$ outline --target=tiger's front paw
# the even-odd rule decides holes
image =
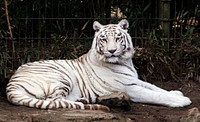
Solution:
[[[192,103],[190,99],[188,97],[177,95],[173,95],[171,100],[168,101],[168,106],[173,107],[184,107],[190,105]]]

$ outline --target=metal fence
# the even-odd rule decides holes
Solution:
[[[188,8],[183,10],[183,6],[189,4],[187,0],[181,1],[171,1],[169,0],[153,1],[138,0],[136,5],[138,9],[131,13],[136,13],[138,14],[127,16],[121,7],[121,11],[115,5],[115,9],[111,9],[110,14],[114,14],[116,17],[104,18],[99,16],[97,17],[89,17],[85,14],[83,15],[87,17],[79,17],[78,14],[73,17],[61,16],[67,14],[67,8],[61,2],[60,4],[56,3],[57,6],[51,4],[55,4],[55,2],[50,2],[49,6],[53,6],[51,15],[46,12],[52,9],[43,7],[47,0],[37,5],[31,7],[33,8],[28,8],[28,1],[25,2],[23,7],[17,6],[9,8],[11,12],[14,9],[25,12],[21,15],[9,14],[13,38],[11,38],[9,33],[2,37],[0,41],[1,47],[1,74],[8,78],[15,70],[18,66],[27,62],[44,59],[56,59],[65,58],[69,59],[78,57],[89,50],[92,40],[94,32],[92,28],[93,21],[97,20],[104,24],[111,23],[116,23],[120,18],[119,13],[129,20],[130,24],[129,32],[132,37],[133,41],[135,47],[141,47],[153,49],[152,53],[156,53],[164,59],[166,55],[171,58],[170,56],[182,56],[182,52],[177,50],[182,48],[177,46],[183,46],[181,42],[191,43],[191,41],[196,42],[199,38],[198,10],[199,12],[198,4],[192,7],[195,9]],[[199,56],[199,53],[193,56],[180,57],[172,58],[177,60],[176,66],[178,65],[180,71],[175,72],[181,77],[184,73],[190,77],[200,80],[199,76],[200,72],[199,67],[199,59],[193,57]],[[150,71],[151,64],[148,64],[150,54],[144,51],[143,52],[143,56],[136,59],[136,64],[141,70],[139,71]],[[189,73],[181,69],[188,68],[186,63],[190,63],[190,71]],[[159,55],[158,51],[164,50],[165,55]],[[147,61],[143,68],[140,61]],[[83,13],[88,11],[84,9]],[[200,48],[198,46],[194,45],[196,48]],[[42,8],[37,10],[37,7]],[[185,40],[191,40],[188,42]],[[148,73],[145,74],[146,77]],[[103,17],[109,16],[107,15]],[[176,55],[172,53],[176,53]]]

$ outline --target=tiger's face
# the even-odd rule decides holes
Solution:
[[[93,29],[95,30],[95,34],[93,43],[92,48],[95,48],[96,52],[99,56],[99,59],[109,63],[119,63],[125,60],[132,58],[134,51],[131,38],[129,34],[127,33],[129,25],[128,21],[124,19],[117,24],[114,24],[102,25],[98,22],[96,20],[93,25]]]

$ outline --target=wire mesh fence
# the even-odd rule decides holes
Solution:
[[[2,28],[1,33],[1,38],[0,42],[1,46],[0,60],[1,70],[1,75],[8,77],[16,70],[18,66],[27,62],[45,59],[74,59],[88,51],[92,42],[94,32],[92,28],[92,24],[96,20],[100,21],[102,24],[117,23],[121,17],[128,19],[130,23],[129,32],[131,36],[135,47],[144,48],[139,51],[133,60],[143,79],[152,79],[156,78],[161,79],[168,79],[172,78],[177,80],[181,78],[191,78],[196,80],[200,80],[199,76],[200,72],[199,59],[200,52],[199,35],[199,23],[198,25],[199,10],[198,6],[195,6],[192,12],[188,10],[182,11],[178,10],[178,3],[182,3],[182,7],[187,2],[183,1],[182,2],[163,0],[164,3],[141,0],[143,1],[137,1],[135,6],[130,6],[131,1],[127,1],[123,3],[117,2],[118,5],[114,5],[111,0],[108,4],[106,0],[98,1],[102,8],[97,6],[93,1],[88,5],[85,3],[89,1],[84,1],[76,3],[78,1],[71,1],[67,3],[66,1],[46,1],[23,0],[21,1],[12,1],[9,6],[9,15],[13,36],[11,39],[9,33],[5,31],[7,26],[4,22],[6,28]],[[167,5],[171,7],[170,10],[161,12],[161,4]],[[121,5],[128,5],[128,7],[124,7]],[[72,6],[72,5],[81,4],[76,6],[72,7]],[[86,7],[91,6],[92,10]],[[166,12],[170,15],[165,16]],[[109,9],[106,5],[110,5]]]

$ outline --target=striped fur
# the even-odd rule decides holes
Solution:
[[[88,53],[74,60],[47,60],[34,62],[25,64],[19,67],[15,73],[11,78],[7,87],[7,97],[10,102],[17,105],[23,105],[31,107],[46,109],[53,108],[71,108],[75,109],[110,110],[106,106],[95,104],[97,97],[107,95],[118,91],[127,93],[131,100],[135,102],[140,102],[164,105],[174,107],[182,107],[190,104],[191,102],[189,98],[183,96],[183,94],[179,91],[167,91],[146,82],[139,80],[131,59],[132,59],[134,52],[131,37],[127,32],[129,25],[128,21],[124,19],[117,24],[102,25],[96,21],[94,22],[93,26],[95,33],[92,46]]]

